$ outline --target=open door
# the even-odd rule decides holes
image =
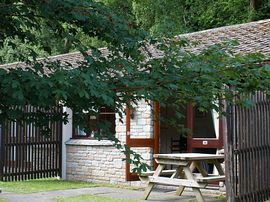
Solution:
[[[190,152],[198,151],[202,151],[205,149],[218,149],[223,148],[223,124],[222,119],[218,119],[218,115],[215,111],[211,111],[202,113],[195,109],[193,107],[190,103],[187,107],[187,126],[190,130],[190,131],[187,138],[187,151]]]
[[[151,155],[149,150],[151,150],[153,154],[158,153],[159,151],[159,135],[160,131],[159,116],[159,103],[154,101],[153,106],[154,110],[153,111],[154,123],[153,134],[151,135],[147,138],[146,137],[140,138],[140,136],[132,133],[131,128],[132,130],[131,123],[131,110],[127,108],[126,111],[126,143],[131,149],[134,148],[148,148],[149,155]],[[128,181],[132,181],[139,180],[138,175],[133,173],[131,173],[131,166],[130,164],[126,162],[126,180]],[[155,169],[156,165],[154,161],[153,165]],[[129,159],[129,157],[127,154],[127,159]],[[151,124],[150,122],[149,125]]]

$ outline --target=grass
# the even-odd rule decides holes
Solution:
[[[0,202],[8,202],[4,199],[1,199],[0,197]]]
[[[139,202],[136,200],[129,200],[125,199],[113,198],[105,196],[95,195],[84,194],[84,195],[73,196],[69,197],[58,197],[54,199],[55,201],[60,202]]]
[[[46,179],[39,179],[24,181],[8,182],[4,182],[0,181],[0,188],[6,192],[23,193],[27,194],[28,193],[44,192],[49,191],[57,190],[74,189],[79,188],[100,187],[108,187],[121,188],[135,190],[141,189],[141,187],[137,187],[122,185],[118,185],[102,183],[96,183],[77,181],[73,181],[61,180],[57,178],[48,178]]]
[[[225,195],[219,194],[221,195],[216,195],[214,198],[219,201],[226,201],[226,199]],[[196,199],[190,199],[186,202],[198,202],[198,200]]]
[[[48,178],[46,179],[38,179],[26,181],[6,182],[0,182],[0,186],[2,190],[9,192],[22,193],[29,193],[42,192],[55,190],[74,189],[78,188],[97,187],[101,185],[87,182],[71,181],[60,180],[56,178]]]
[[[225,201],[226,200],[226,196],[222,194],[219,195],[215,197],[216,199]]]

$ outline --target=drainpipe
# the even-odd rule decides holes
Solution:
[[[70,108],[64,107],[63,110],[64,113],[65,111],[68,115],[68,123],[66,124],[63,123],[62,128],[62,171],[61,175],[62,179],[67,179],[66,170],[67,166],[67,162],[66,153],[67,155],[66,148],[66,142],[72,138],[72,110]]]

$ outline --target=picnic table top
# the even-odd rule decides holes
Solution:
[[[201,153],[174,153],[172,154],[154,154],[154,158],[164,159],[177,160],[202,160],[223,159],[224,161],[224,155],[209,154]]]

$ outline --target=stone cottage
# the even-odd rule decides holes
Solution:
[[[154,120],[155,113],[160,113],[164,118],[175,116],[171,107],[164,107],[160,108],[158,103],[149,104],[143,101],[141,101],[135,111],[131,115],[130,111],[127,112],[124,123],[119,122],[116,114],[115,120],[116,135],[123,143],[127,143],[131,148],[140,153],[147,162],[152,164],[153,159],[152,157],[154,153],[167,153],[176,152],[195,151],[211,153],[216,153],[223,148],[223,135],[224,129],[223,122],[217,118],[217,114],[213,111],[212,112],[202,113],[188,105],[183,111],[186,115],[186,119],[181,121],[193,132],[186,138],[181,137],[179,133],[175,128],[166,126],[166,124],[159,123]],[[68,126],[64,126],[65,130],[70,136],[65,143],[66,149],[66,175],[66,179],[117,183],[123,183],[133,180],[137,180],[136,176],[130,173],[130,167],[125,161],[121,161],[124,156],[114,148],[110,142],[105,140],[101,141],[94,140],[90,138],[83,139],[79,139],[75,132],[71,133],[71,124]],[[260,52],[270,57],[270,20],[254,22],[218,28],[192,33],[180,35],[177,37],[183,37],[189,40],[200,42],[196,49],[197,51],[216,43],[226,40],[237,40],[240,44],[233,50],[237,53],[243,53]],[[60,57],[71,60],[76,60],[76,54],[68,54]],[[68,135],[64,134],[67,138]]]
[[[183,111],[186,115],[185,119],[180,122],[191,130],[190,134],[186,137],[181,136],[178,130],[165,124],[155,121],[154,116],[160,113],[162,117],[175,117],[174,110],[171,106],[160,107],[158,102],[147,103],[142,100],[134,111],[127,110],[126,115],[123,119],[123,123],[119,121],[119,116],[108,109],[101,110],[102,115],[115,124],[116,137],[142,155],[146,162],[153,166],[153,153],[166,153],[191,151],[212,153],[216,153],[223,149],[223,137],[225,127],[222,120],[218,120],[216,111],[211,111],[202,113],[190,105],[186,106]],[[72,111],[69,109],[63,109],[69,113],[69,123],[63,126],[62,159],[62,177],[71,180],[77,180],[114,183],[125,183],[129,185],[130,181],[138,180],[138,177],[130,172],[131,169],[129,164],[121,160],[126,157],[116,149],[114,147],[110,141],[106,140],[99,141],[84,133],[77,127],[72,124]],[[213,44],[227,40],[236,40],[240,43],[233,49],[237,53],[243,53],[260,52],[270,57],[270,20],[264,20],[255,22],[212,29],[203,31],[180,35],[178,37],[184,37],[191,41],[195,41],[199,43],[194,50],[201,50]],[[82,59],[82,57],[78,52],[50,57],[53,59],[71,63]]]

